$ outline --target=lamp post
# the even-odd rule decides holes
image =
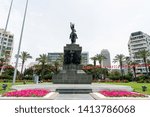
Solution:
[[[5,57],[3,55],[4,50],[3,52],[3,41],[5,36],[5,32],[6,33],[9,21],[11,11],[13,3],[13,0],[11,0],[11,2],[8,14],[6,23],[5,28],[2,35],[1,42],[0,54],[0,58],[1,58]],[[3,70],[4,66],[5,65],[3,65],[0,71],[0,75],[2,75]]]
[[[28,5],[28,0],[26,1],[26,5],[24,15],[22,27],[21,32],[19,44],[18,49],[17,55],[16,59],[15,68],[13,79],[13,81],[12,85],[14,85],[16,80],[17,72],[18,63],[20,50],[21,46],[23,33],[24,29],[24,27],[26,16]]]
[[[0,54],[0,58],[4,55],[2,54],[3,52],[3,41],[5,36],[5,32],[6,33],[9,21],[11,11],[13,3],[13,0],[11,0],[11,2],[9,10],[7,19],[4,31],[2,35],[1,42]]]

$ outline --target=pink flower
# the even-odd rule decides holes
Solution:
[[[106,90],[98,92],[100,93],[107,97],[147,97],[143,94],[138,93],[134,92],[122,91],[109,91]]]
[[[50,91],[43,89],[28,89],[26,90],[14,91],[5,93],[4,95],[3,93],[3,96],[10,97],[42,97],[49,93]]]

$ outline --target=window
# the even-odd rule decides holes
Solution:
[[[7,47],[7,50],[11,50],[11,47]]]
[[[12,46],[12,43],[8,43],[8,46]]]
[[[8,42],[13,42],[13,40],[11,39],[9,39]]]
[[[10,35],[9,38],[13,38],[14,37]]]

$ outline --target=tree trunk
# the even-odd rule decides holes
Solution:
[[[101,61],[99,61],[100,69],[101,67]]]
[[[94,60],[94,66],[96,66],[96,60]]]
[[[134,78],[135,82],[137,80],[136,77],[136,70],[135,66],[133,66]]]
[[[130,72],[130,64],[128,64],[128,75]]]
[[[22,80],[23,78],[23,74],[21,73],[23,73],[24,61],[22,61],[22,63],[20,75],[20,79]]]
[[[148,75],[148,71],[147,67],[146,58],[143,59],[144,61],[146,72],[147,76]]]
[[[148,66],[149,74],[150,72],[150,66]]]
[[[123,68],[122,63],[123,62],[120,62],[120,66],[121,74],[121,80],[123,80],[123,71],[122,66]]]
[[[41,75],[41,79],[43,79],[44,75],[44,68],[45,64],[42,64],[42,70]]]

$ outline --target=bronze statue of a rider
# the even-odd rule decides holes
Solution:
[[[74,29],[75,25],[71,23],[70,22],[70,27],[72,31],[70,35],[71,43],[74,44],[75,44],[77,37],[78,39],[76,32],[75,27]]]

